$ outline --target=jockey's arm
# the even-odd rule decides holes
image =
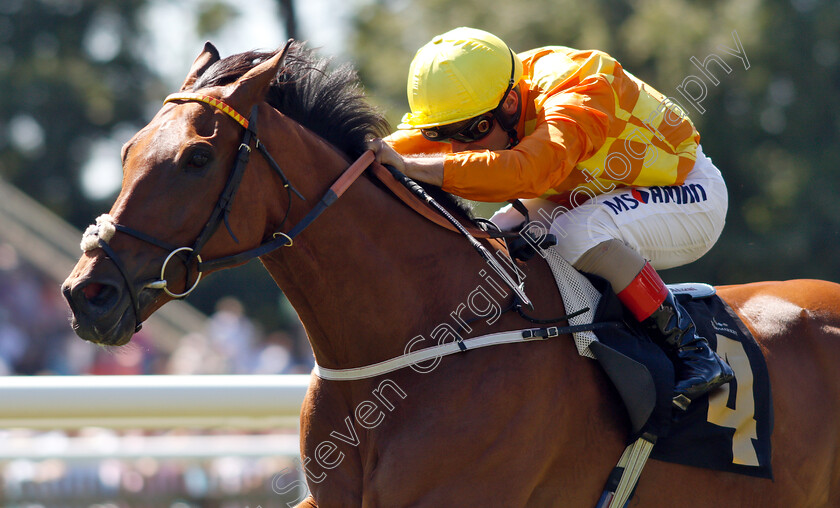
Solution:
[[[474,150],[452,153],[450,144],[425,140],[418,131],[405,131],[392,134],[383,142],[376,140],[369,146],[377,152],[379,162],[393,165],[412,178],[440,186],[446,191],[476,201],[499,202],[511,199],[539,197],[549,189],[560,187],[578,162],[591,156],[601,147],[606,137],[610,122],[614,119],[613,93],[608,83],[602,79],[589,79],[568,91],[549,98],[538,113],[535,129],[516,146],[507,150]]]

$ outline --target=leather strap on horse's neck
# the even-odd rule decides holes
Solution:
[[[319,201],[289,233],[275,233],[275,238],[262,244],[258,247],[241,253],[201,263],[198,268],[202,271],[218,269],[242,263],[256,257],[261,256],[287,245],[291,245],[293,239],[307,227],[343,194],[374,160],[374,156],[371,151],[367,151],[338,178]]]
[[[199,270],[203,272],[240,264],[249,260],[269,253],[284,246],[290,245],[295,237],[307,227],[343,194],[358,177],[369,167],[373,175],[385,184],[398,198],[415,211],[431,222],[455,232],[460,231],[437,212],[431,208],[395,179],[393,175],[380,164],[374,161],[375,155],[369,150],[364,153],[340,175],[320,200],[301,221],[287,233],[275,233],[275,238],[253,249],[237,254],[200,263]],[[475,238],[493,239],[517,235],[515,233],[493,233],[473,227],[464,227]],[[497,247],[503,247],[500,243]]]

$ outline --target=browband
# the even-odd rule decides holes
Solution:
[[[199,101],[211,105],[230,116],[246,129],[248,128],[249,122],[244,116],[240,114],[232,107],[220,100],[211,96],[202,94],[186,92],[180,92],[171,94],[165,98],[164,103],[180,100]]]

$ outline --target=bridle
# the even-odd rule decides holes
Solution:
[[[424,203],[397,181],[384,167],[374,162],[373,152],[367,151],[345,170],[310,211],[294,226],[287,232],[278,231],[273,234],[271,239],[250,250],[209,261],[203,261],[199,253],[223,223],[233,239],[239,243],[230,226],[228,218],[252,150],[252,144],[264,158],[273,171],[278,174],[288,194],[286,214],[280,226],[284,225],[291,207],[292,193],[303,201],[307,201],[295,188],[257,136],[257,105],[253,107],[248,119],[219,99],[204,94],[180,92],[168,96],[163,102],[197,101],[210,105],[231,117],[245,129],[232,170],[225,186],[207,222],[192,246],[176,246],[130,227],[116,223],[107,215],[96,220],[98,225],[104,217],[106,222],[110,221],[115,230],[170,252],[163,262],[160,279],[145,284],[142,289],[160,289],[173,298],[179,299],[185,297],[195,290],[204,272],[215,270],[239,264],[264,255],[285,246],[292,246],[294,239],[343,194],[356,179],[368,168],[404,202],[430,220],[444,227],[464,233],[476,244],[475,238],[496,238],[510,236],[515,234],[500,234],[462,226],[451,216],[444,218],[429,208],[429,199]],[[139,295],[124,264],[108,243],[110,236],[103,238],[102,228],[93,226],[86,231],[83,240],[83,250],[100,247],[117,267],[126,283],[136,320],[135,332],[141,330]],[[169,262],[176,256],[182,257],[188,253],[185,266],[195,260],[197,273],[196,280],[189,286],[189,268],[186,272],[185,292],[175,293],[169,289],[165,274]],[[521,291],[517,284],[505,280],[510,285]],[[94,236],[93,241],[85,243],[89,236]],[[503,278],[509,279],[508,274],[502,273]]]

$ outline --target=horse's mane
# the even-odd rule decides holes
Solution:
[[[340,150],[351,160],[355,160],[366,150],[365,141],[373,137],[383,137],[390,132],[390,126],[382,113],[368,103],[356,71],[348,64],[333,67],[331,59],[319,57],[303,43],[295,42],[288,49],[283,65],[272,82],[266,100],[271,106],[314,132]],[[275,55],[277,51],[271,52],[249,51],[227,57],[212,64],[193,84],[193,91],[214,86],[223,86],[234,82],[252,68]],[[467,217],[471,217],[471,210],[466,202],[433,186],[423,186],[435,198],[451,209],[457,210]]]

